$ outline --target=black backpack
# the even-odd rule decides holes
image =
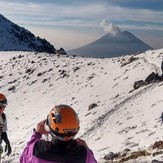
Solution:
[[[149,74],[145,80],[146,83],[149,84],[156,81],[156,75],[153,71],[151,74]]]

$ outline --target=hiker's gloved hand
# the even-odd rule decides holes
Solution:
[[[9,141],[7,134],[7,132],[2,132],[1,139],[7,144]]]
[[[7,151],[7,155],[10,155],[12,151],[9,139],[8,140],[7,132],[2,132],[2,137],[1,135],[2,140],[6,143],[5,150],[6,153]]]
[[[5,148],[5,152],[8,152],[6,154],[9,156],[10,155],[12,151],[11,146],[9,141],[7,144],[6,142]]]
[[[40,134],[42,135],[43,134],[48,135],[49,133],[50,132],[46,131],[45,127],[45,123],[46,123],[44,119],[43,121],[42,121],[38,123],[36,128],[35,131]]]

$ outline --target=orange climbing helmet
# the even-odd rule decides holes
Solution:
[[[52,109],[47,117],[45,128],[45,129],[49,131],[52,136],[58,139],[63,141],[67,141],[74,138],[77,133],[78,132],[80,127],[79,124],[79,119],[74,109],[67,105],[57,105]]]
[[[0,107],[6,107],[7,105],[7,99],[4,94],[0,93]]]

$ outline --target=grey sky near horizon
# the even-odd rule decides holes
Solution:
[[[144,0],[143,2],[140,0],[91,0],[81,0],[77,1],[73,0],[62,0],[58,1],[54,0],[45,0],[47,1],[39,0],[0,0],[1,11],[0,14],[1,14],[11,21],[29,30],[34,34],[41,37],[46,39],[53,44],[56,49],[62,47],[67,50],[77,48],[87,44],[101,37],[107,33],[105,32],[111,32],[111,30],[105,30],[111,27],[111,24],[122,31],[129,31],[137,37],[155,49],[163,48],[163,10],[162,12],[163,4],[163,0]],[[107,23],[105,27],[100,24],[106,19]]]

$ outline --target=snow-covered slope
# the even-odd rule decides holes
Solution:
[[[9,104],[5,111],[8,118],[8,131],[12,146],[13,152],[10,157],[3,156],[4,163],[10,160],[14,163],[18,162],[19,157],[31,135],[34,127],[36,127],[37,123],[45,118],[54,105],[63,104],[71,105],[79,115],[81,128],[77,136],[85,139],[92,150],[94,151],[96,159],[99,161],[111,151],[116,152],[121,151],[128,148],[132,151],[146,148],[157,141],[163,139],[162,128],[162,123],[160,119],[163,106],[163,83],[154,83],[143,87],[133,91],[133,85],[134,81],[146,78],[152,71],[161,73],[160,66],[163,56],[163,49],[144,52],[136,56],[137,59],[129,64],[125,64],[131,56],[124,56],[116,58],[101,59],[61,56],[62,57],[52,56],[45,53],[40,53],[36,54],[31,52],[0,52],[0,92],[2,92],[7,96]],[[138,162],[142,160],[150,161],[155,158],[161,160],[161,155],[151,156],[138,158]],[[98,106],[91,109],[88,107],[95,102]]]
[[[31,51],[40,52],[55,53],[55,49],[47,40],[37,37],[29,31],[17,25],[10,21],[0,14],[0,51]]]
[[[87,57],[95,57],[99,58],[104,57],[108,58],[111,57],[115,57],[123,55],[132,54],[139,52],[143,52],[153,48],[146,44],[142,41],[129,32],[125,31],[121,32],[116,33],[118,34],[106,34],[106,35],[91,43],[82,47],[68,51],[68,54],[71,55],[75,55]]]

